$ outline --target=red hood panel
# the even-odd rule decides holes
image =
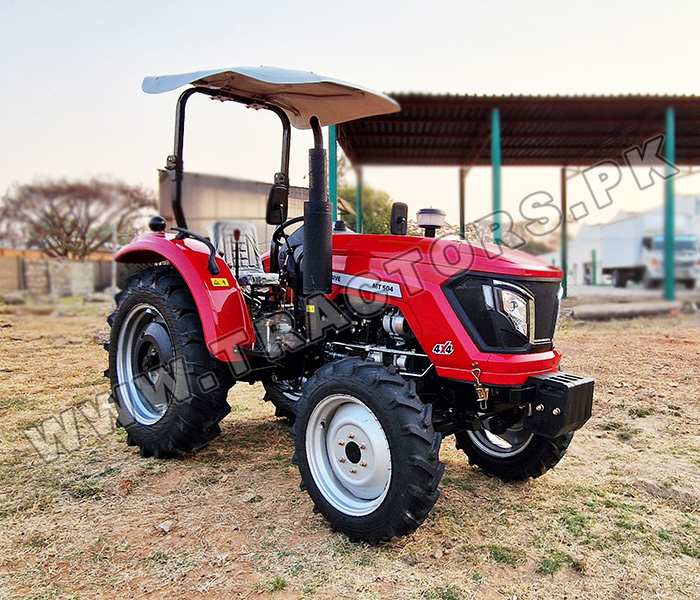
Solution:
[[[438,265],[443,273],[445,267],[457,270],[470,270],[485,273],[525,277],[563,278],[562,271],[527,253],[491,244],[482,244],[451,239],[425,238],[383,235],[347,235],[333,235],[333,255],[343,254],[364,255],[370,258],[389,260],[400,260]]]

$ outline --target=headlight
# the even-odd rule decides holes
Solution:
[[[486,277],[466,271],[455,276],[442,286],[448,301],[480,351],[506,354],[533,353],[549,351],[553,348],[553,335],[558,316],[561,287],[559,279],[518,278],[511,281]]]
[[[528,300],[524,297],[512,291],[505,289],[499,289],[501,301],[501,308],[503,313],[509,317],[515,329],[525,337],[529,337],[528,326]]]

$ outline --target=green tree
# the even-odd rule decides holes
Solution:
[[[363,233],[374,234],[390,234],[390,229],[391,208],[393,202],[389,194],[382,190],[377,190],[367,185],[363,185],[362,189],[363,223]],[[346,186],[339,187],[338,196],[354,207],[356,196],[356,186]],[[357,231],[357,220],[356,215],[352,214],[345,215],[345,220],[349,228]]]
[[[363,233],[374,234],[390,234],[390,228],[391,208],[393,201],[387,192],[375,189],[365,184],[362,188],[363,194],[362,202],[363,210]],[[356,199],[356,186],[348,184],[347,175],[352,168],[347,158],[341,153],[338,159],[338,196],[344,200],[349,206],[355,207]],[[355,214],[346,214],[343,218],[350,229],[357,231],[357,219]]]

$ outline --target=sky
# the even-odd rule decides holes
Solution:
[[[700,94],[696,65],[700,56],[700,3],[692,1],[555,1],[475,0],[419,2],[270,0],[263,2],[169,0],[104,2],[71,0],[0,0],[0,71],[3,80],[0,98],[0,195],[11,186],[39,178],[103,176],[156,188],[156,173],[172,150],[175,101],[180,92],[151,96],[140,90],[142,77],[224,67],[266,65],[312,71],[382,91],[475,94]],[[280,129],[276,116],[196,97],[188,111],[185,169],[270,182],[279,165]],[[430,206],[444,209],[450,222],[458,222],[458,174],[456,168],[368,167],[363,171],[366,184],[388,191],[394,200],[407,202],[411,212]],[[540,190],[559,198],[559,169],[517,167],[503,169],[503,207],[515,213],[523,197]],[[626,172],[610,207],[592,212],[585,222],[607,222],[620,210],[641,210],[662,202],[663,185],[659,184],[639,193],[630,174]],[[490,213],[492,176],[488,168],[476,168],[467,179],[467,218],[472,221]],[[293,131],[291,184],[307,186],[309,132]],[[581,176],[569,181],[569,204],[590,198]],[[677,179],[677,193],[700,194],[700,176]]]

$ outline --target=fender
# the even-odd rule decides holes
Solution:
[[[221,361],[234,362],[242,360],[235,347],[253,344],[255,336],[251,317],[239,286],[227,265],[219,256],[215,257],[221,273],[213,277],[208,270],[209,249],[201,242],[190,238],[176,239],[175,235],[158,232],[139,235],[116,253],[115,261],[125,263],[157,263],[166,260],[178,271],[185,281],[194,299],[202,326],[206,344],[212,355]]]

